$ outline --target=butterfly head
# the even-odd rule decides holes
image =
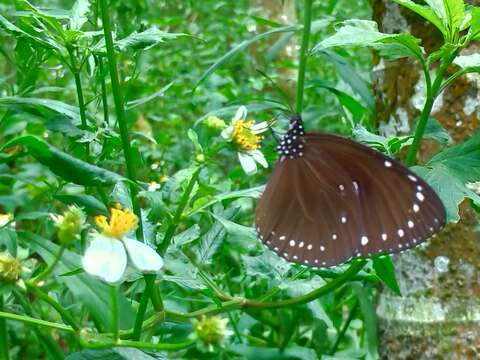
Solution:
[[[289,118],[290,122],[289,128],[285,135],[282,137],[280,142],[277,147],[277,152],[281,155],[282,159],[294,159],[299,157],[303,157],[304,153],[304,142],[303,137],[304,133],[303,122],[300,115],[294,115]]]

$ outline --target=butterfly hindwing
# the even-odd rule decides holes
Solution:
[[[303,137],[303,156],[291,158],[284,155],[277,164],[257,207],[256,220],[257,231],[265,244],[287,260],[313,266],[334,266],[346,261],[351,257],[403,251],[425,240],[441,228],[445,222],[445,210],[438,196],[423,180],[401,164],[368,147],[339,136],[327,134],[308,134]]]

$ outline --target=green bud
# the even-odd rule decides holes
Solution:
[[[85,221],[85,216],[81,209],[75,206],[71,206],[64,214],[63,216],[52,216],[55,222],[57,229],[57,235],[60,243],[65,245],[75,239],[80,232]]]
[[[0,282],[13,283],[17,281],[20,277],[22,270],[22,266],[20,261],[16,258],[5,252],[0,254]]]
[[[196,161],[200,163],[206,162],[205,161],[205,157],[203,153],[199,153],[201,154],[197,154],[196,157]]]
[[[203,316],[199,321],[198,319],[194,325],[194,330],[196,335],[201,341],[207,345],[217,345],[221,344],[225,337],[231,335],[231,331],[227,327],[227,322],[229,321],[218,316],[214,316],[210,317]]]
[[[209,116],[208,118],[204,120],[204,123],[207,128],[214,130],[219,131],[224,129],[226,125],[224,121],[221,119],[215,116]]]

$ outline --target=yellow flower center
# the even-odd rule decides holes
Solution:
[[[101,230],[103,235],[114,238],[121,239],[127,234],[137,227],[138,223],[138,217],[126,208],[122,210],[120,204],[117,204],[115,208],[110,208],[110,217],[109,221],[105,216],[101,215],[95,217],[96,224]]]
[[[232,139],[233,141],[239,149],[247,151],[252,150],[256,150],[261,146],[260,143],[263,138],[264,137],[253,133],[252,129],[251,129],[254,124],[253,120],[246,121],[242,120],[235,120],[233,124],[233,134]]]

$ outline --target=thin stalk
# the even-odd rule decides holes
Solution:
[[[112,319],[113,335],[116,342],[119,338],[119,331],[118,310],[117,291],[117,287],[111,284],[110,289],[111,304],[112,310]]]
[[[111,80],[111,84],[115,107],[124,155],[128,179],[131,180],[130,187],[130,194],[132,201],[133,212],[139,217],[139,225],[136,233],[139,240],[143,240],[143,227],[140,207],[137,199],[138,189],[137,184],[136,167],[130,142],[124,104],[124,98],[118,76],[118,72],[116,56],[114,49],[110,16],[106,0],[99,0],[102,16],[102,21],[103,25],[109,70]]]
[[[0,360],[8,360],[9,358],[9,351],[8,338],[7,325],[5,319],[5,317],[1,317],[1,314],[0,317]],[[3,294],[0,294],[0,314],[3,312],[4,308],[4,298]]]
[[[86,108],[83,91],[80,75],[80,67],[78,67],[76,59],[73,48],[71,46],[67,46],[67,48],[70,58],[71,63],[71,67],[74,77],[76,88],[77,96],[77,100],[79,108],[81,121],[81,126],[83,130],[87,130],[87,125]],[[85,144],[86,157],[87,161],[89,160],[90,150],[89,143]]]
[[[332,355],[334,355],[337,350],[339,345],[345,334],[358,309],[359,305],[359,302],[357,298],[352,308],[346,321],[342,327],[334,344],[330,353]]]
[[[36,295],[39,299],[45,302],[54,308],[60,315],[65,322],[71,326],[75,331],[79,331],[80,329],[73,317],[63,307],[63,306],[50,297],[50,296],[39,288],[33,283],[27,282],[26,284],[29,291]]]
[[[106,83],[104,73],[103,59],[99,55],[98,60],[99,71],[101,75],[101,87],[102,105],[104,117],[104,122],[109,125],[109,119],[108,100],[107,96]]]
[[[56,323],[39,319],[34,318],[29,316],[21,315],[0,311],[0,318],[23,322],[29,324],[31,324],[50,328],[64,331],[73,333],[77,331],[70,326]]]
[[[195,339],[190,339],[183,342],[175,343],[150,343],[135,341],[123,340],[119,340],[115,342],[98,342],[94,343],[82,341],[82,346],[86,348],[95,349],[101,349],[115,347],[129,347],[143,349],[157,350],[172,351],[185,349],[190,347],[195,344]]]
[[[65,249],[64,245],[62,245],[56,255],[52,263],[49,264],[45,270],[33,279],[30,281],[34,283],[34,284],[38,284],[41,281],[46,278],[51,274],[55,267],[56,266],[63,255]]]
[[[405,163],[407,166],[411,166],[415,164],[418,151],[434,102],[439,93],[442,88],[443,76],[447,68],[452,62],[458,53],[458,49],[444,59],[443,59],[435,75],[435,79],[430,89],[427,85],[427,91],[425,103],[420,116],[412,144],[410,147],[406,157]]]
[[[157,251],[163,256],[168,248],[174,235],[182,214],[190,198],[191,193],[198,178],[201,168],[202,167],[198,167],[193,174],[191,178],[176,210],[173,218],[166,232],[162,243],[157,246]]]
[[[49,331],[44,331],[37,326],[31,323],[31,326],[36,335],[43,344],[48,354],[49,358],[57,360],[62,360],[66,357],[64,353],[57,342],[53,338]],[[13,293],[17,302],[21,305],[25,312],[27,316],[33,317],[32,307],[28,301],[22,293],[14,288]]]
[[[141,298],[134,326],[134,330],[132,338],[133,340],[138,341],[140,337],[143,322],[149,299],[151,295],[152,289],[154,286],[155,279],[155,275],[145,275],[145,280],[146,286]]]
[[[308,53],[309,41],[311,26],[311,20],[312,16],[311,12],[313,0],[305,0],[304,19],[304,23],[302,35],[302,40],[300,52],[300,60],[297,80],[296,99],[296,110],[297,114],[301,114],[303,109],[303,104],[304,84],[306,68]]]

